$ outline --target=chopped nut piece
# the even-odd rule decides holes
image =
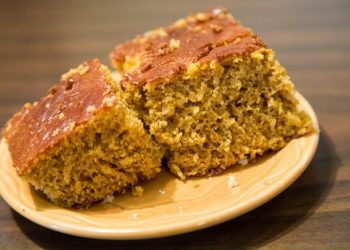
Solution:
[[[71,122],[63,128],[64,133],[65,132],[72,131],[74,128],[76,124],[75,122]]]
[[[111,107],[115,104],[115,100],[116,100],[115,96],[109,96],[108,98],[108,96],[103,99],[103,104],[107,106],[107,107]]]
[[[193,75],[197,73],[195,72],[198,72],[199,68],[199,64],[197,63],[190,63],[187,68],[187,72],[185,72],[189,75]]]
[[[25,103],[24,106],[25,109],[29,109],[32,105],[31,103]]]
[[[60,121],[61,120],[64,118],[64,113],[60,113],[58,117]]]
[[[147,32],[143,35],[145,35],[145,37],[149,38],[153,38],[158,36],[160,37],[164,37],[168,35],[168,34],[164,28],[161,28],[157,29]]]
[[[200,22],[204,22],[208,20],[208,15],[207,15],[204,13],[197,13],[196,16],[197,21]]]
[[[214,33],[220,33],[223,29],[223,27],[216,24],[211,24],[210,26]]]
[[[171,39],[169,42],[169,46],[171,51],[175,51],[173,50],[180,48],[180,44],[181,44],[180,40]]]
[[[158,50],[158,54],[161,56],[165,55],[167,51],[166,49],[161,48]]]
[[[60,133],[60,128],[59,130],[58,128],[54,130],[52,134],[52,136],[54,136],[58,135],[59,131]]]
[[[86,110],[88,112],[94,112],[96,109],[97,108],[93,105],[89,105]]]
[[[102,64],[99,68],[99,70],[104,71],[105,71],[105,72],[109,70],[107,66],[103,65]]]
[[[75,128],[76,124],[76,122],[70,122],[69,125],[69,129],[72,130]]]
[[[68,132],[70,127],[68,124],[67,127],[66,125],[63,129],[63,132]]]
[[[241,38],[237,37],[239,38],[236,38],[233,42],[233,44],[237,44],[241,42]]]
[[[174,23],[174,27],[179,28],[185,27],[187,23],[185,19],[182,18],[178,20]]]
[[[83,75],[87,73],[89,69],[89,66],[85,64],[80,64],[82,65],[78,65],[80,66],[74,69],[69,70],[67,73],[62,75],[61,77],[61,81],[65,81],[68,80],[72,83],[73,79],[69,79],[72,76],[77,73],[80,73],[78,74]]]

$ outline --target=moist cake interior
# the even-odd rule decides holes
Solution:
[[[103,200],[106,196],[122,192],[140,182],[154,177],[160,170],[160,158],[157,154],[156,147],[149,147],[153,142],[142,139],[146,136],[140,121],[131,115],[123,108],[116,108],[111,111],[100,113],[82,129],[78,128],[74,135],[66,138],[58,145],[39,157],[28,171],[24,171],[24,177],[38,189],[42,190],[55,204],[68,207],[86,207],[97,201]],[[153,158],[149,156],[158,156]]]
[[[70,71],[62,76],[60,83],[52,87],[48,94],[33,104],[26,104],[8,123],[3,132],[8,144],[14,165],[18,174],[27,180],[57,205],[68,207],[87,207],[115,193],[121,193],[130,188],[137,194],[142,190],[138,184],[155,176],[160,170],[161,160],[164,152],[145,130],[142,123],[137,117],[135,112],[127,108],[119,95],[119,86],[112,81],[109,70],[97,60],[91,60]]]

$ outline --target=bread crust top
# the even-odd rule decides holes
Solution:
[[[181,71],[186,70],[191,63],[206,63],[216,60],[220,61],[222,59],[229,56],[243,56],[259,49],[265,46],[264,42],[248,28],[243,26],[229,14],[226,8],[222,7],[215,7],[206,12],[191,14],[185,19],[180,19],[172,25],[165,28],[160,28],[138,36],[134,39],[115,47],[110,56],[113,65],[120,71],[125,73],[121,83],[144,84],[152,82],[159,82],[168,80],[180,73]],[[135,65],[128,69],[125,66],[131,58]]]
[[[7,142],[13,163],[19,175],[23,173],[32,162],[36,159],[39,154],[44,152],[72,133],[80,126],[90,121],[97,112],[115,105],[115,93],[112,85],[109,79],[108,69],[104,66],[96,59],[83,63],[78,68],[70,70],[67,74],[62,75],[60,82],[51,88],[46,96],[32,104],[28,103],[8,121],[2,132]]]

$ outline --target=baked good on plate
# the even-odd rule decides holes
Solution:
[[[96,59],[81,64],[78,68],[71,70],[66,74],[62,75],[60,83],[51,88],[46,96],[33,104],[26,104],[7,124],[3,130],[3,134],[7,142],[11,157],[18,174],[38,189],[45,193],[49,199],[58,205],[68,207],[86,207],[117,192],[123,192],[128,188],[133,187],[141,181],[153,178],[160,170],[160,164],[163,153],[162,149],[154,142],[132,110],[128,109],[118,95],[119,88],[111,79],[109,70]],[[141,191],[140,187],[136,186],[135,191]]]
[[[225,8],[218,7],[205,12],[192,14],[167,27],[153,30],[115,47],[110,56],[113,65],[123,75],[120,84],[124,92],[124,97],[128,104],[137,112],[152,136],[161,144],[166,147],[166,155],[170,170],[182,179],[191,176],[198,176],[218,174],[227,168],[239,162],[243,164],[252,159],[268,151],[275,151],[281,149],[292,139],[309,133],[313,130],[312,122],[306,113],[299,109],[297,100],[294,96],[294,87],[286,71],[275,58],[274,53],[252,30],[242,25],[229,14]]]

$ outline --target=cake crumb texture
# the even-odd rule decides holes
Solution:
[[[286,71],[275,58],[274,52],[265,45],[261,38],[235,20],[224,8],[215,8],[206,12],[196,13],[178,21],[166,28],[162,28],[168,35],[148,37],[141,35],[115,48],[111,54],[112,63],[123,75],[120,82],[126,102],[136,110],[152,136],[166,148],[166,157],[168,166],[172,172],[182,179],[192,176],[216,175],[237,163],[244,163],[267,152],[279,150],[294,138],[308,134],[314,130],[310,117],[300,109],[294,94],[295,89]],[[173,40],[180,40],[180,46],[175,50],[167,50],[166,44]],[[130,58],[137,58],[137,64],[129,67]],[[158,53],[161,49],[167,53]]]

